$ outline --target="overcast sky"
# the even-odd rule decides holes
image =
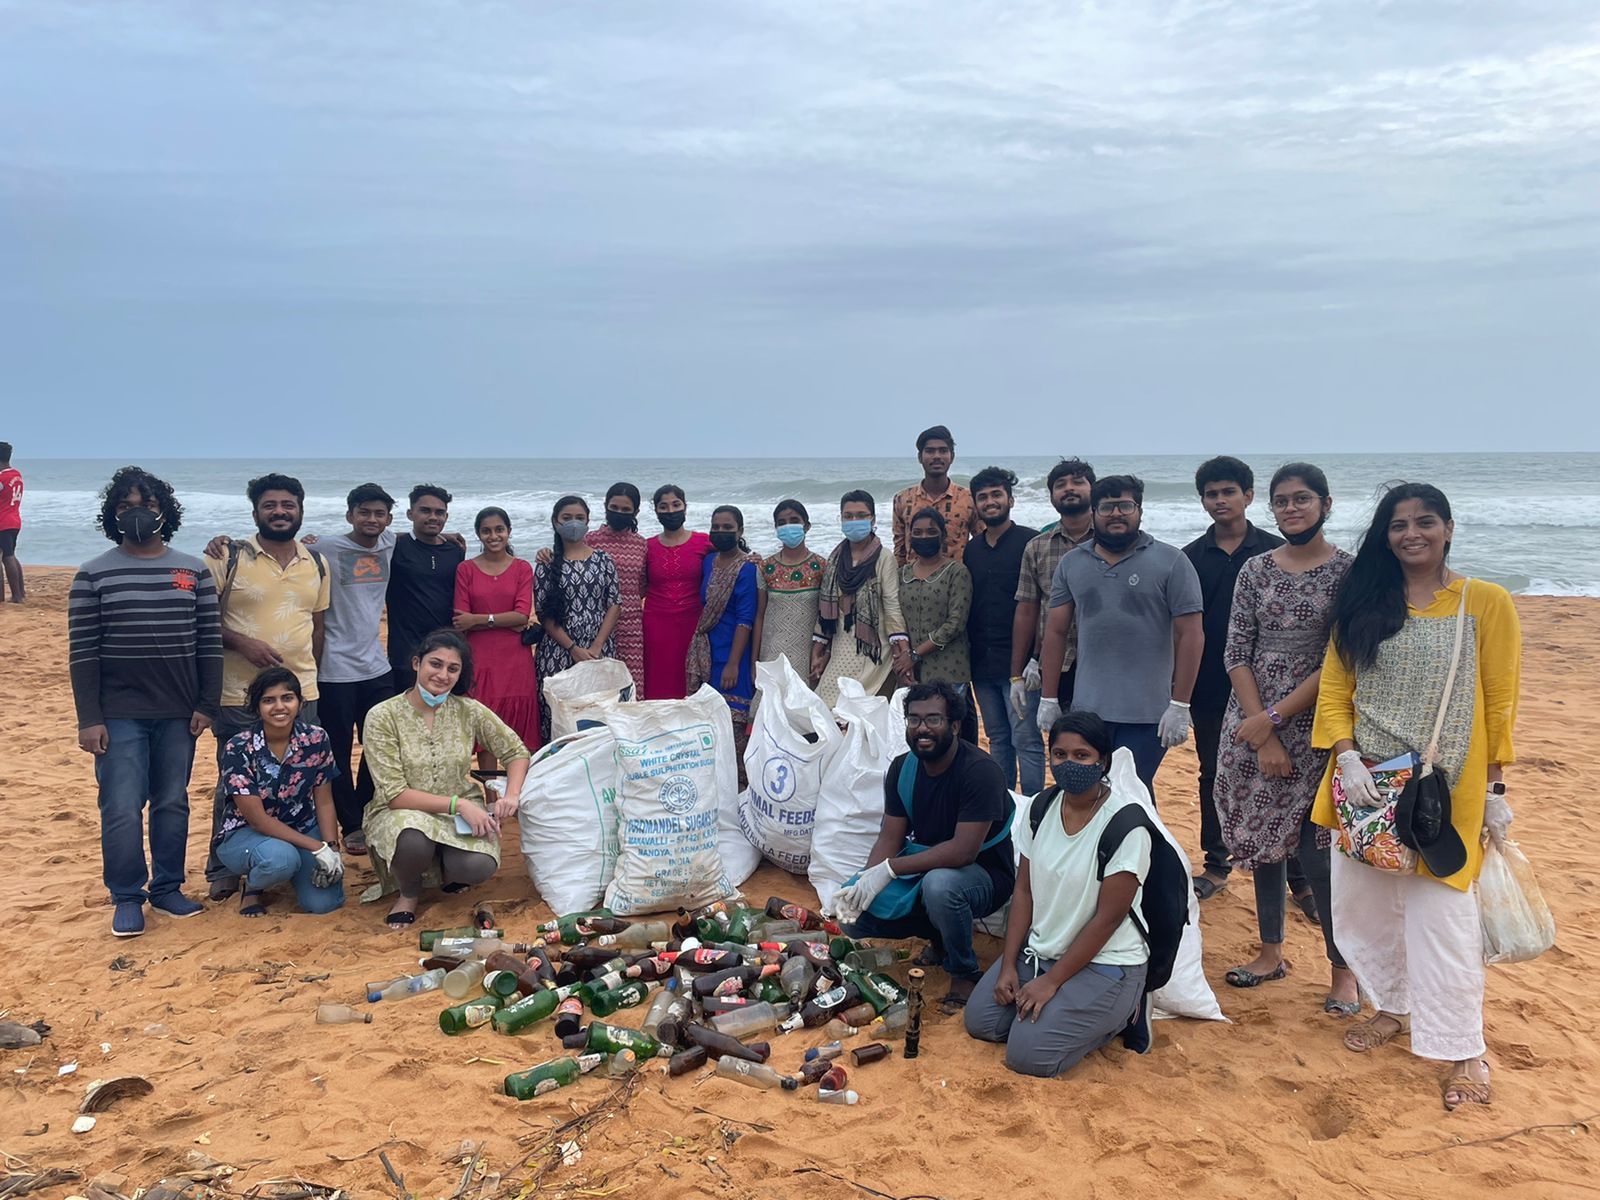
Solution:
[[[1026,452],[1042,427],[1073,430],[1086,451],[1594,448],[1600,445],[1600,12],[1593,0],[1094,3],[884,3],[867,0],[552,2],[0,0],[0,434],[32,457],[137,453],[504,454],[897,454],[919,426],[945,420],[971,452]]]

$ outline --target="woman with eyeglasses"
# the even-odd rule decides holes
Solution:
[[[1314,465],[1297,461],[1278,468],[1269,488],[1271,510],[1286,544],[1246,561],[1236,582],[1224,658],[1233,690],[1223,716],[1214,796],[1224,837],[1236,865],[1252,871],[1261,949],[1255,960],[1226,972],[1229,985],[1246,989],[1286,977],[1292,967],[1283,954],[1288,858],[1296,855],[1314,896],[1333,979],[1322,1009],[1333,1016],[1352,1016],[1360,1007],[1356,981],[1335,944],[1329,888],[1328,838],[1310,822],[1310,810],[1327,762],[1327,751],[1312,748],[1311,731],[1335,596],[1353,558],[1327,541],[1322,530],[1333,506],[1325,473]]]

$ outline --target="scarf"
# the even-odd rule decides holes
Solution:
[[[821,585],[819,599],[819,624],[823,635],[831,639],[839,629],[839,619],[842,613],[845,631],[854,631],[858,651],[875,663],[880,661],[882,652],[879,631],[881,598],[881,585],[877,577],[877,564],[883,549],[881,540],[867,559],[858,565],[852,561],[851,544],[845,539],[830,554]]]
[[[686,665],[686,695],[691,696],[709,680],[712,666],[709,631],[721,621],[747,559],[743,554],[730,564],[725,561],[720,553],[714,553],[712,571],[707,583],[703,607],[689,649]]]

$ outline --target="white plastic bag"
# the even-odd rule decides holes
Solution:
[[[545,679],[542,684],[544,701],[551,715],[552,741],[577,731],[578,721],[586,709],[619,701],[631,701],[634,696],[635,683],[626,665],[615,658],[576,663],[569,668]]]
[[[750,843],[741,825],[740,816],[746,793],[723,800],[720,806],[719,818],[718,845],[726,875],[730,883],[736,888],[743,884],[755,871],[762,861],[761,851]]]
[[[863,869],[880,830],[884,812],[884,777],[893,758],[889,733],[892,710],[884,697],[868,696],[859,681],[848,677],[839,679],[839,700],[833,714],[847,726],[824,765],[821,792],[816,806],[808,878],[817,893],[821,909],[831,912],[831,898],[846,879]]]
[[[529,876],[543,899],[557,913],[577,912],[595,907],[612,879],[617,853],[617,774],[615,737],[601,726],[554,740],[532,757],[519,799],[518,823],[521,847]]]
[[[615,872],[606,892],[605,904],[620,916],[698,907],[735,894],[719,851],[719,822],[723,804],[737,795],[737,768],[731,718],[725,699],[708,684],[687,699],[609,704],[605,720],[617,743],[619,826],[619,851]]]
[[[1515,842],[1507,840],[1503,852],[1491,841],[1486,845],[1477,885],[1485,963],[1526,962],[1554,946],[1556,932],[1555,923],[1535,878],[1531,864]]]
[[[749,787],[740,800],[739,821],[748,840],[771,862],[790,873],[805,874],[811,857],[813,820],[823,785],[823,768],[840,736],[833,714],[783,656],[773,660],[756,663],[755,674],[760,701],[755,712],[744,757]]]

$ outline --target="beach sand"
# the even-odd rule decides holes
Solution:
[[[262,921],[239,918],[231,901],[182,924],[154,913],[142,939],[113,940],[101,876],[91,760],[78,750],[66,664],[65,601],[70,571],[29,571],[27,607],[0,606],[5,686],[0,786],[6,951],[0,977],[4,1018],[52,1025],[41,1047],[1,1052],[0,1146],[11,1169],[77,1168],[83,1178],[36,1195],[87,1195],[90,1178],[109,1173],[125,1195],[180,1171],[195,1152],[238,1169],[219,1185],[239,1194],[264,1181],[296,1177],[365,1197],[397,1195],[376,1155],[381,1148],[417,1198],[455,1195],[464,1169],[453,1159],[463,1138],[476,1140],[502,1196],[994,1197],[1009,1194],[1094,1197],[1193,1196],[1567,1197],[1600,1193],[1600,1141],[1592,1123],[1600,1113],[1596,867],[1586,862],[1594,772],[1581,770],[1600,734],[1592,700],[1600,641],[1600,603],[1585,599],[1519,598],[1526,648],[1517,764],[1508,774],[1518,837],[1535,865],[1560,929],[1559,946],[1536,962],[1489,969],[1486,1021],[1496,1097],[1493,1107],[1442,1110],[1439,1066],[1410,1056],[1403,1040],[1363,1057],[1340,1047],[1344,1024],[1320,1012],[1327,977],[1316,929],[1295,915],[1289,934],[1293,975],[1249,993],[1225,987],[1224,970],[1253,956],[1255,929],[1248,876],[1203,907],[1207,972],[1233,1024],[1160,1021],[1149,1057],[1108,1047],[1056,1081],[1017,1077],[1002,1067],[1002,1048],[969,1040],[957,1018],[928,1015],[918,1060],[891,1059],[850,1072],[862,1100],[854,1109],[819,1105],[810,1091],[763,1093],[701,1073],[669,1081],[654,1067],[639,1075],[629,1098],[577,1139],[582,1157],[528,1185],[548,1159],[529,1160],[545,1131],[604,1100],[616,1085],[598,1077],[525,1104],[495,1094],[502,1075],[561,1053],[548,1023],[521,1037],[441,1035],[435,998],[374,1005],[372,1025],[317,1027],[311,1017],[318,1001],[361,1002],[361,983],[415,967],[416,937],[386,931],[380,907],[352,904],[327,919],[296,914],[287,896]],[[469,897],[431,897],[418,928],[462,924],[475,902],[488,902],[512,937],[549,914],[528,883],[512,832],[498,877]],[[1163,816],[1192,851],[1197,834],[1193,754],[1171,753],[1159,779]],[[201,897],[213,755],[209,736],[196,751],[187,890]],[[143,1074],[155,1090],[117,1103],[83,1136],[69,1131],[90,1080]],[[813,902],[807,883],[765,866],[744,889],[758,904],[771,893]],[[775,1039],[774,1066],[791,1071],[819,1033]],[[355,866],[346,882],[353,898],[370,874]],[[930,971],[929,997],[943,995],[945,978]]]

